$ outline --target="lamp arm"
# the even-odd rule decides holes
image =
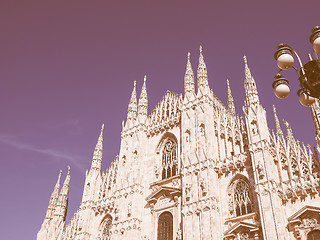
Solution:
[[[302,62],[298,54],[292,47],[287,44],[285,44],[286,46],[287,47],[292,51],[298,60],[301,70],[303,75],[305,75],[305,73]]]
[[[318,60],[319,59],[317,53],[313,47],[314,54],[316,59]]]
[[[303,68],[303,65],[301,60],[299,56],[296,51],[292,48],[291,48],[293,52],[297,58],[299,62],[300,67]],[[303,72],[304,72],[304,71],[303,70]]]
[[[303,86],[304,79],[302,78],[305,77],[305,71],[301,60],[298,54],[293,48],[289,46],[291,49],[293,53],[294,53],[298,60],[302,74],[302,76],[300,76],[298,70],[295,68],[294,68],[296,71],[299,77],[299,79],[301,87]]]
[[[298,69],[293,66],[292,67],[296,72],[298,76],[299,78],[300,76]]]

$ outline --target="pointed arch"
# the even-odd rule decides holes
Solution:
[[[163,136],[157,147],[157,153],[160,153],[161,159],[161,173],[162,179],[170,178],[171,177],[177,175],[178,171],[178,146],[176,137],[171,133],[167,132]]]
[[[177,145],[175,141],[173,139],[169,138],[165,141],[162,151],[162,157],[161,155],[162,161],[162,179],[168,178],[176,175],[177,173]]]
[[[245,176],[238,174],[231,181],[228,187],[229,207],[229,213],[233,216],[235,217],[248,214],[252,212],[253,210],[253,199],[252,197],[250,184],[248,180]]]

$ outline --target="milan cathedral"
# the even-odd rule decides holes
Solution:
[[[66,224],[70,175],[70,168],[60,191],[60,173],[49,202],[45,218],[37,235],[37,240],[209,240],[289,240],[293,239],[310,240],[320,239],[320,164],[316,149],[312,149],[295,139],[293,132],[288,122],[284,122],[286,133],[283,132],[274,106],[273,112],[277,130],[269,130],[265,110],[260,102],[256,84],[244,56],[245,74],[244,86],[245,94],[245,103],[243,107],[243,117],[236,113],[230,86],[227,79],[228,102],[225,106],[215,95],[209,86],[206,66],[201,46],[196,78],[197,90],[189,53],[184,80],[184,94],[178,94],[168,91],[152,112],[148,115],[148,102],[145,77],[139,99],[137,98],[135,81],[128,108],[126,123],[122,123],[121,141],[119,154],[105,172],[101,169],[103,146],[103,125],[94,151],[90,169],[86,173],[82,199],[79,208]],[[310,110],[316,127],[316,138],[319,151],[320,139],[320,107],[318,99]]]

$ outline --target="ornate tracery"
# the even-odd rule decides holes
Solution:
[[[252,212],[252,202],[251,198],[250,189],[248,182],[241,178],[236,180],[231,184],[231,186],[229,194],[229,208],[231,215],[235,216],[239,216],[247,214]]]
[[[176,175],[177,173],[177,145],[175,141],[173,139],[169,138],[165,141],[162,152],[162,179],[165,179]]]
[[[109,240],[110,238],[110,231],[112,224],[112,220],[111,216],[107,215],[102,222],[100,227],[101,231],[99,240]]]

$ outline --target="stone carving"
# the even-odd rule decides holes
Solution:
[[[176,240],[182,240],[182,232],[180,228],[179,228],[176,235],[177,235],[176,238]]]
[[[198,90],[195,89],[194,78],[189,55],[185,79],[185,94],[176,94],[168,91],[152,112],[148,116],[148,101],[145,77],[138,102],[135,84],[131,95],[126,122],[124,123],[121,135],[120,156],[116,157],[105,171],[101,170],[103,140],[101,131],[94,152],[90,168],[85,175],[84,193],[79,208],[69,222],[65,222],[67,209],[70,174],[67,182],[61,189],[58,181],[50,199],[45,219],[37,236],[37,240],[57,239],[62,240],[84,239],[89,240],[104,239],[132,239],[139,238],[151,240],[151,231],[157,232],[157,217],[163,212],[170,212],[173,216],[173,226],[171,239],[182,239],[182,234],[193,240],[198,240],[201,233],[194,233],[195,229],[201,229],[204,238],[221,240],[258,239],[262,234],[272,239],[280,238],[268,230],[277,224],[281,240],[287,238],[286,231],[290,231],[282,213],[298,210],[298,206],[306,205],[318,213],[320,186],[320,163],[316,152],[293,137],[293,131],[286,122],[287,136],[282,132],[280,124],[276,124],[276,133],[269,131],[265,111],[260,103],[256,85],[245,58],[245,105],[243,109],[244,116],[239,116],[235,110],[229,84],[228,85],[228,107],[218,99],[210,88],[202,49],[197,74]],[[299,218],[294,221],[296,238],[304,238],[309,230],[319,228],[318,216],[307,213],[305,218]],[[312,110],[314,121],[317,125],[317,142],[320,147],[320,107],[317,99],[318,107]],[[109,215],[112,220],[111,225],[104,221],[104,217]],[[159,188],[163,189],[167,196],[162,197]],[[229,229],[233,229],[231,234],[222,235]]]
[[[128,205],[128,209],[127,207],[128,214],[127,214],[129,218],[132,214],[132,202],[129,202]]]
[[[189,184],[186,184],[185,192],[186,196],[186,201],[189,201],[190,199],[190,194],[191,184],[187,183]]]
[[[141,240],[150,240],[150,238],[146,235],[145,235],[141,237]]]
[[[202,178],[200,182],[200,187],[202,195],[202,196],[206,196],[207,194],[207,188],[206,184],[205,179]]]

